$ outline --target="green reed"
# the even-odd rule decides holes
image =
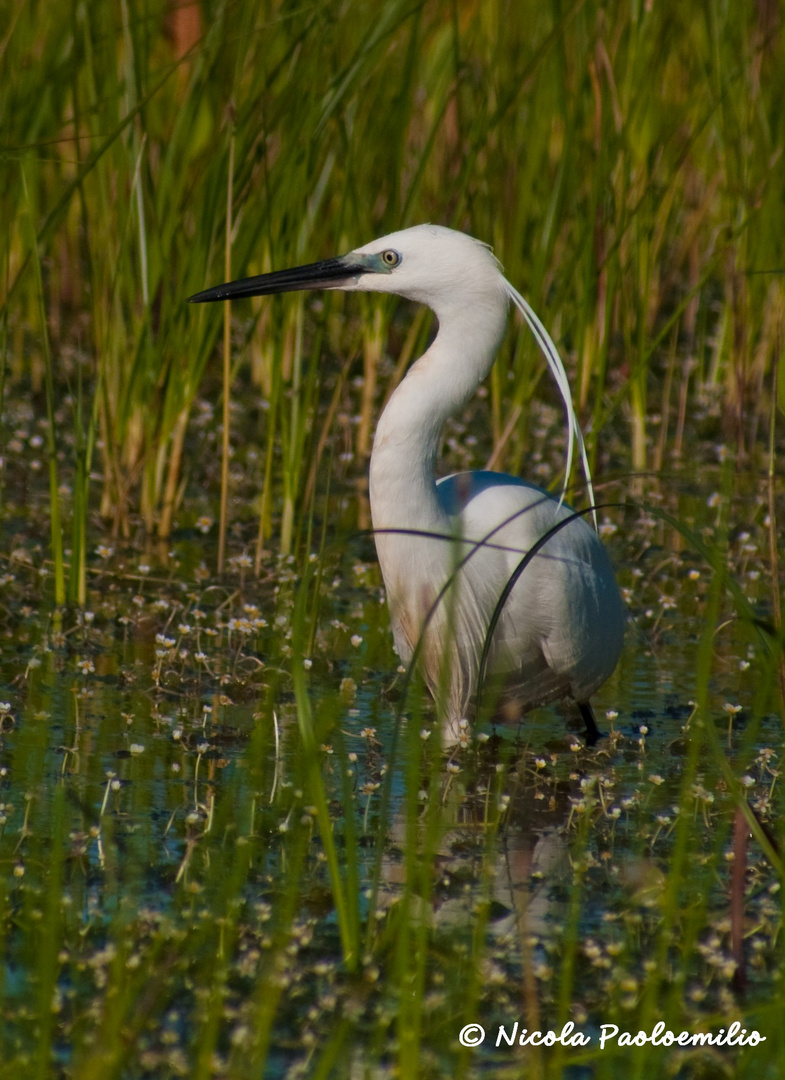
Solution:
[[[0,376],[3,457],[14,437],[9,408],[26,394],[46,416],[53,596],[3,547],[1,694],[15,720],[0,720],[3,759],[0,870],[2,1060],[41,1076],[280,1076],[293,1063],[315,1077],[358,1075],[560,1076],[566,1065],[593,1067],[599,1077],[703,1068],[698,1055],[677,1065],[657,1049],[487,1055],[457,1047],[463,1023],[521,1020],[551,1028],[583,1013],[627,1027],[724,1025],[733,1009],[769,1039],[728,1066],[744,1077],[783,1065],[777,933],[782,882],[779,775],[764,773],[783,661],[777,528],[782,362],[783,40],[771,5],[414,3],[287,5],[51,5],[45,14],[21,1],[10,5],[0,64],[3,361]],[[611,751],[570,751],[525,725],[523,748],[506,737],[488,762],[476,745],[447,764],[432,711],[416,681],[401,704],[379,692],[396,670],[373,570],[361,589],[335,547],[369,522],[360,479],[380,406],[429,337],[431,318],[394,301],[331,295],[190,308],[184,298],[211,283],[325,257],[420,220],[456,226],[492,243],[509,276],[537,308],[566,358],[599,479],[680,466],[698,429],[743,465],[767,443],[770,624],[750,601],[731,516],[739,495],[734,467],[718,478],[722,518],[669,499],[668,482],[642,480],[637,493],[653,505],[610,515],[625,536],[614,550],[638,620],[659,603],[659,560],[693,555],[707,591],[687,597],[703,621],[691,640],[668,652],[666,617],[648,628],[663,671],[687,652],[695,713],[670,727],[674,750],[635,730],[638,630],[602,699],[625,727]],[[476,433],[479,448],[447,460],[525,472],[535,464],[554,485],[553,425],[537,404],[559,407],[528,333],[511,328],[483,401],[458,422],[457,444]],[[518,931],[496,945],[494,875],[512,837],[553,803],[567,864],[554,886],[554,939]],[[765,960],[745,1001],[710,962],[724,940],[726,847],[737,807],[750,828],[749,930]],[[97,565],[94,548],[145,531],[176,552],[204,497],[225,538],[224,579],[203,581],[169,563],[146,575],[117,555]],[[194,451],[195,413],[208,398],[223,414],[223,502],[208,451]],[[746,725],[727,736],[719,686],[751,649]],[[767,831],[748,807],[743,777],[753,774],[755,795],[772,786]],[[250,486],[230,467],[250,437],[260,452]],[[247,618],[246,602],[266,615],[251,644],[227,623]],[[96,617],[48,625],[51,599]],[[239,542],[255,543],[255,575],[232,566]],[[3,504],[24,504],[2,472]],[[628,802],[618,820],[609,813],[616,789]],[[242,419],[262,401],[253,433]],[[758,510],[738,528],[763,528]],[[449,919],[467,893],[469,915]],[[70,525],[70,569],[61,543]]]
[[[226,168],[233,163],[233,270],[237,275],[345,249],[383,230],[430,218],[463,227],[494,243],[512,279],[521,285],[573,354],[580,407],[593,411],[592,455],[609,417],[601,405],[609,389],[630,420],[635,470],[649,468],[648,395],[661,377],[657,344],[674,321],[700,368],[693,395],[707,382],[721,393],[728,429],[746,442],[743,414],[759,410],[755,388],[772,363],[776,326],[764,313],[780,301],[778,230],[770,227],[778,202],[778,37],[762,13],[718,7],[674,16],[668,8],[612,12],[578,3],[563,11],[533,5],[510,21],[497,4],[453,18],[440,4],[425,7],[389,0],[379,12],[313,10],[280,17],[275,3],[243,11],[239,24],[224,3],[196,26],[203,34],[189,52],[178,41],[179,16],[154,7],[143,21],[131,7],[53,11],[41,62],[30,69],[16,62],[32,46],[34,23],[20,10],[7,50],[10,92],[4,126],[8,147],[39,155],[37,241],[50,264],[44,300],[66,344],[81,294],[92,293],[86,362],[101,379],[102,510],[121,529],[138,506],[149,529],[168,535],[181,497],[186,423],[219,332],[217,317],[184,308],[184,295],[222,276],[227,233]],[[313,398],[317,364],[300,353],[296,328],[281,384],[290,402],[288,423],[272,408],[267,442],[282,440],[286,485],[281,545],[288,551],[298,510],[303,402]],[[521,416],[503,457],[516,469],[532,443],[525,439],[534,352],[521,346],[503,356],[492,386],[496,416],[509,370]],[[12,266],[7,312],[34,287],[28,244],[13,228],[6,238],[6,259]],[[378,346],[369,346],[357,450],[367,450]],[[3,207],[6,220],[17,220],[22,188],[9,172]],[[331,345],[343,353],[352,340],[331,332]],[[35,79],[66,92],[40,95]],[[319,348],[319,335],[301,347]]]
[[[54,382],[51,351],[48,332],[40,261],[37,239],[33,233],[31,238],[38,302],[38,308],[44,365],[44,378],[47,420],[47,444],[49,463],[50,518],[51,523],[50,540],[54,572],[54,603],[60,608],[66,600],[62,533],[60,513],[60,497],[58,479],[56,426],[55,425]],[[22,174],[22,185],[25,193],[27,217],[31,219],[32,211],[24,168]]]

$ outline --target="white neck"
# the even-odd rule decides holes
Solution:
[[[507,298],[500,290],[460,309],[454,306],[441,313],[439,332],[429,349],[411,368],[393,394],[378,423],[370,465],[370,497],[374,529],[403,528],[444,531],[447,521],[436,495],[435,468],[444,422],[464,406],[490,371],[506,324]]]

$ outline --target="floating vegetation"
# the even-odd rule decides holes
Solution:
[[[247,537],[235,530],[225,578],[208,573],[215,553],[187,527],[158,555],[116,542],[93,554],[88,608],[57,614],[37,599],[51,577],[31,546],[6,562],[0,704],[2,923],[5,959],[4,1060],[33,1063],[42,1037],[70,1074],[189,1075],[203,1061],[215,1076],[304,1074],[347,1055],[385,1075],[410,1054],[425,1075],[447,1073],[463,1026],[480,1018],[487,1033],[518,1020],[526,1030],[560,1030],[569,1020],[594,1039],[589,1047],[547,1052],[605,1070],[629,1066],[623,1045],[596,1050],[601,1023],[637,1033],[664,1019],[669,1030],[716,1031],[739,1018],[768,1042],[732,1052],[736,1064],[759,1061],[779,1025],[771,994],[780,977],[781,880],[766,848],[752,838],[745,860],[743,953],[734,945],[730,893],[734,859],[733,822],[740,790],[765,838],[778,835],[782,819],[781,738],[774,665],[759,634],[724,601],[712,642],[711,684],[696,684],[695,668],[712,593],[713,570],[665,529],[656,509],[677,514],[713,546],[722,528],[706,498],[653,489],[651,511],[615,511],[609,536],[630,611],[629,641],[620,670],[603,692],[605,740],[588,751],[558,709],[541,710],[513,729],[490,725],[471,731],[446,758],[422,689],[400,703],[379,575],[365,537],[319,555],[318,611],[303,669],[311,704],[317,772],[310,770],[293,676],[297,599],[306,582],[289,557],[266,556],[259,578],[242,566]],[[755,524],[755,480],[726,507],[751,523],[728,547],[728,564],[760,618],[767,612],[765,523]],[[545,1048],[493,1046],[472,1050],[467,1075],[514,1068]],[[706,1048],[649,1050],[660,1069],[708,1060]],[[341,877],[334,882],[317,806],[324,798]],[[704,491],[720,480],[718,466],[702,465]],[[335,888],[343,889],[345,931],[336,921]]]
[[[464,4],[170,5],[49,5],[11,3],[3,45],[0,278],[0,1052],[5,1074],[69,1078],[449,1078],[780,1077],[785,1073],[782,925],[783,853],[782,409],[784,45],[777,5]],[[211,282],[320,258],[418,221],[440,221],[488,241],[559,343],[579,406],[600,502],[599,522],[630,612],[624,657],[594,703],[605,738],[587,750],[578,719],[556,708],[465,727],[449,752],[422,684],[407,684],[395,653],[369,526],[366,466],[376,416],[432,330],[430,314],[382,298],[321,296],[233,305],[230,318],[188,308],[183,299]],[[497,365],[469,408],[447,425],[440,471],[500,467],[558,490],[565,456],[561,412],[530,339],[511,325]]]

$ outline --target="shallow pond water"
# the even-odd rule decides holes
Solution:
[[[50,604],[42,505],[22,473],[36,449],[20,438],[2,517],[0,696],[1,923],[4,945],[4,1061],[33,1062],[43,1039],[68,1074],[191,1075],[196,1067],[222,1076],[307,1074],[316,1061],[326,1075],[394,1076],[393,1062],[417,1061],[424,1075],[505,1075],[531,1059],[490,1047],[462,1052],[455,1041],[462,1024],[479,1015],[488,1028],[518,1016],[531,1026],[554,1027],[568,1018],[595,1035],[602,1021],[639,1028],[664,1015],[682,1026],[718,1028],[740,1014],[770,1032],[767,1052],[755,1051],[760,1076],[778,1060],[771,1001],[781,970],[779,882],[765,851],[752,840],[746,854],[743,956],[732,944],[731,882],[735,776],[762,828],[780,834],[782,724],[774,643],[766,476],[754,469],[729,471],[709,445],[667,479],[648,480],[625,507],[609,506],[600,519],[631,614],[622,661],[593,704],[606,738],[589,751],[577,718],[560,707],[539,709],[512,728],[482,722],[450,755],[441,751],[430,703],[416,682],[405,701],[371,541],[346,527],[357,494],[354,476],[332,488],[334,537],[300,569],[293,559],[265,558],[259,578],[252,571],[253,521],[241,519],[230,539],[230,570],[215,578],[214,530],[201,495],[183,507],[181,526],[165,549],[105,539],[94,547],[87,610],[56,612]],[[562,1061],[565,1076],[621,1076],[627,1059],[588,1052]],[[699,1076],[702,1055],[679,1061],[663,1052],[660,1066]],[[306,567],[320,575],[311,578],[299,630],[295,608]],[[727,567],[732,587],[717,587],[711,561]],[[629,483],[608,488],[609,503],[629,494]]]

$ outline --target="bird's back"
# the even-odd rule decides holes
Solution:
[[[474,629],[473,640],[456,638],[455,651],[462,654],[461,667],[474,667],[475,676],[490,618],[506,585],[532,547],[553,529],[553,533],[524,569],[506,601],[496,629],[489,658],[488,674],[504,676],[522,712],[546,701],[565,696],[584,702],[613,672],[621,650],[625,615],[610,561],[596,533],[585,519],[538,487],[508,475],[482,471],[454,474],[436,483],[440,504],[463,539],[477,546],[464,545],[457,606],[473,609],[464,621]],[[466,696],[467,679],[464,673],[462,693]],[[476,690],[473,678],[468,678],[473,694]],[[465,712],[469,701],[461,702]]]

